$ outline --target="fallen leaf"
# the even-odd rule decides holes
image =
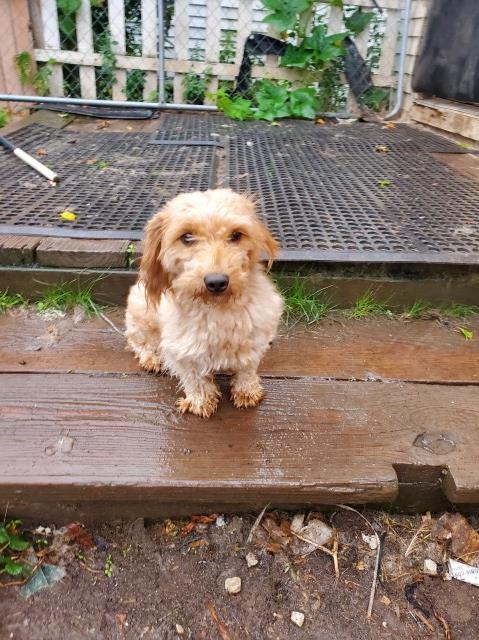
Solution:
[[[188,548],[193,551],[205,546],[209,546],[209,542],[205,539],[202,539],[198,540],[192,541]]]
[[[474,336],[474,332],[468,329],[461,327],[459,327],[458,330],[466,340],[472,340]]]
[[[75,543],[80,545],[84,549],[92,549],[96,546],[91,535],[82,524],[76,523],[71,523],[66,526],[66,531],[64,535],[64,541],[70,543]]]
[[[183,538],[190,534],[195,528],[195,523],[191,521],[190,521],[181,528],[180,535]]]
[[[66,221],[75,221],[78,215],[73,212],[69,211],[64,211],[59,214],[62,219]]]
[[[392,185],[392,181],[389,179],[379,179],[377,183],[380,188],[384,188]]]
[[[451,541],[451,550],[455,556],[461,558],[471,554],[477,555],[479,551],[479,534],[460,513],[446,513],[437,520],[432,529],[432,535],[436,540],[443,541]]]
[[[44,148],[40,148],[35,151],[36,155],[40,156],[44,156],[48,155],[48,151]]]
[[[172,521],[168,519],[166,521],[165,519],[163,526],[165,535],[172,538],[177,536],[179,532],[179,527]]]

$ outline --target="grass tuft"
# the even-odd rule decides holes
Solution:
[[[13,294],[9,294],[8,291],[0,292],[0,313],[3,313],[9,309],[18,306],[25,306],[28,302],[24,296],[19,293]]]
[[[419,319],[430,316],[433,309],[431,304],[427,302],[422,300],[418,300],[413,303],[410,307],[401,314],[401,317],[405,319]]]
[[[479,314],[479,306],[457,304],[453,304],[448,306],[442,307],[440,311],[444,315],[459,318],[464,318],[475,315]]]
[[[384,315],[390,317],[393,315],[391,310],[383,304],[377,301],[373,291],[369,290],[357,299],[353,308],[345,311],[345,315],[349,318],[359,319],[374,316]]]
[[[291,283],[282,283],[279,280],[277,283],[285,302],[285,312],[284,317],[286,325],[289,326],[294,323],[300,321],[310,324],[316,323],[323,319],[332,309],[330,302],[324,297],[324,290],[319,290],[314,292],[310,292],[305,288],[305,283],[300,280],[296,280]]]
[[[98,315],[99,311],[98,305],[93,301],[92,292],[92,286],[84,289],[78,288],[73,288],[72,283],[68,283],[51,288],[46,291],[36,304],[38,311],[43,312],[52,310],[68,311],[80,306],[89,315]]]

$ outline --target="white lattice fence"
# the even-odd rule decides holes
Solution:
[[[266,13],[259,0],[175,0],[173,16],[165,38],[165,73],[173,84],[173,102],[183,103],[183,78],[187,73],[206,74],[209,80],[209,89],[214,91],[219,80],[233,81],[238,73],[245,40],[253,32],[268,32],[267,26],[262,20]],[[99,81],[105,69],[105,50],[99,51],[98,35],[95,31],[95,10],[90,0],[81,0],[81,6],[75,17],[75,48],[65,48],[62,44],[57,6],[57,0],[30,0],[30,4],[35,6],[33,11],[34,59],[39,63],[48,63],[51,70],[48,81],[50,95],[61,96],[69,93],[64,72],[78,69],[78,97],[91,98],[104,97],[99,94]],[[107,27],[111,35],[111,51],[115,59],[111,91],[113,99],[125,100],[128,96],[128,77],[133,71],[140,72],[142,98],[149,101],[156,95],[159,60],[157,48],[158,35],[157,0],[107,0]],[[393,86],[395,61],[404,0],[378,0],[384,11],[384,35],[379,66],[374,72],[375,85],[385,87]],[[298,79],[298,72],[278,67],[278,57],[266,55],[262,63],[252,67],[252,78],[288,79],[294,81]],[[324,9],[330,33],[344,30],[341,10],[328,6]],[[368,27],[356,40],[360,52],[365,56],[371,36]],[[352,0],[349,5],[373,9],[374,3],[370,0]],[[132,2],[137,2],[138,6],[133,23],[131,18]],[[229,37],[227,57],[223,43]]]

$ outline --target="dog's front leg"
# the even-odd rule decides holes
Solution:
[[[251,366],[250,368],[240,370],[233,376],[231,384],[231,398],[236,408],[248,408],[255,407],[260,403],[264,396],[264,390],[257,372],[257,366]]]
[[[214,380],[214,375],[201,375],[193,370],[184,368],[184,370],[177,371],[181,386],[185,394],[185,398],[179,398],[176,403],[178,410],[182,413],[189,412],[204,418],[208,418],[216,412],[221,393]]]

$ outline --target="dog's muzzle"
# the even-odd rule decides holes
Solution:
[[[215,294],[219,294],[223,293],[227,289],[229,282],[229,277],[224,274],[210,273],[212,274],[207,274],[204,278],[204,282],[207,290],[211,293]]]

